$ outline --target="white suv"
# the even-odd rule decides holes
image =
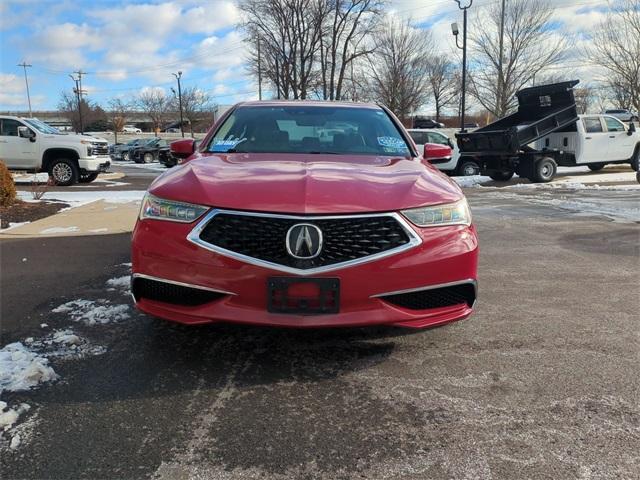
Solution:
[[[8,116],[0,116],[0,159],[12,170],[22,170],[35,172],[46,171],[56,185],[67,186],[77,182],[88,183],[96,179],[99,173],[107,170],[110,165],[107,140],[85,135],[65,134],[37,119]]]

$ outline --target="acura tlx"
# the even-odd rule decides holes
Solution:
[[[434,326],[469,317],[476,302],[478,241],[467,202],[460,188],[423,158],[398,119],[387,108],[372,104],[302,101],[264,101],[237,104],[217,122],[195,150],[193,140],[174,141],[171,152],[182,159],[182,163],[155,179],[144,197],[132,242],[132,293],[138,309],[156,317],[187,324],[226,322],[293,327],[325,327],[378,325],[383,324],[417,328]]]

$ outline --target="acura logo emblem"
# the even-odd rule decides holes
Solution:
[[[319,255],[321,251],[323,239],[321,230],[316,226],[312,224],[296,224],[289,229],[286,236],[286,247],[287,251],[292,257],[300,259],[310,259]]]

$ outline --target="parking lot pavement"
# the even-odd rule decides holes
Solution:
[[[421,332],[390,328],[299,331],[219,325],[185,328],[149,318],[131,309],[127,289],[128,238],[125,234],[96,237],[85,245],[76,238],[0,242],[3,279],[2,305],[3,343],[50,334],[53,330],[70,329],[89,347],[74,355],[48,357],[60,379],[27,392],[4,393],[2,400],[13,406],[25,401],[32,408],[19,419],[21,445],[10,451],[5,437],[0,463],[4,478],[213,478],[217,479],[456,478],[639,478],[640,402],[638,315],[639,225],[595,215],[577,215],[554,204],[535,204],[525,195],[499,195],[483,189],[467,191],[481,241],[479,307],[471,320]],[[29,258],[28,268],[16,259],[22,256]]]

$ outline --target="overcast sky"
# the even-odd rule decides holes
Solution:
[[[257,97],[256,83],[245,75],[243,66],[245,49],[240,34],[234,27],[240,17],[233,1],[178,0],[167,2],[157,1],[78,0],[74,1],[0,0],[0,30],[2,49],[0,56],[0,110],[27,110],[23,71],[17,64],[26,61],[34,66],[28,70],[33,108],[37,110],[55,110],[61,90],[73,88],[70,72],[80,69],[88,73],[83,77],[83,88],[88,91],[90,98],[100,103],[116,96],[129,97],[146,88],[160,87],[167,89],[176,84],[172,72],[182,71],[184,86],[196,85],[211,92],[217,103],[226,104]],[[431,29],[438,49],[451,54],[456,51],[450,31],[451,22],[461,22],[461,14],[453,0],[392,0],[389,5],[389,13],[411,18],[417,28]],[[553,29],[560,33],[571,33],[577,45],[588,41],[590,33],[607,12],[603,0],[551,0],[555,7]],[[574,57],[553,72],[581,79],[583,83],[592,81],[595,73]],[[471,12],[475,14],[500,0],[475,0]]]

